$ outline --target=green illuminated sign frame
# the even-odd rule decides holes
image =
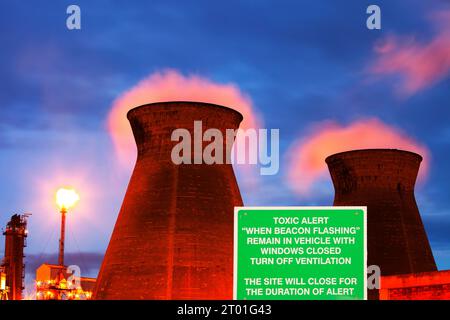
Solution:
[[[235,207],[234,218],[234,299],[241,300],[367,300],[367,207]]]

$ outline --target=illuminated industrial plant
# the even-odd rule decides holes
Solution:
[[[92,298],[92,294],[97,279],[93,278],[81,277],[81,271],[76,265],[69,269],[65,264],[64,257],[65,237],[66,217],[69,209],[73,208],[80,199],[80,198],[74,189],[62,188],[56,192],[56,203],[59,208],[59,212],[61,215],[61,230],[59,242],[58,264],[43,263],[36,271],[36,300],[88,300]],[[24,256],[24,249],[26,246],[26,239],[28,235],[27,224],[27,219],[32,214],[17,214],[13,215],[3,231],[5,238],[5,253],[4,257],[0,262],[0,300],[23,300],[25,270]]]
[[[230,299],[233,295],[233,208],[243,204],[232,166],[202,163],[195,166],[174,164],[171,160],[173,141],[168,140],[174,126],[187,128],[197,119],[203,119],[212,128],[238,128],[243,116],[232,109],[215,105],[191,102],[168,102],[141,106],[128,112],[138,149],[138,158],[97,279],[82,277],[78,266],[66,266],[64,259],[66,216],[81,198],[74,189],[61,188],[55,194],[61,217],[58,264],[43,263],[36,271],[36,300],[72,300],[165,299],[187,300],[196,299]],[[331,155],[326,159],[335,189],[334,206],[367,206],[367,256],[369,265],[376,265],[382,269],[381,287],[368,292],[369,299],[450,299],[450,270],[438,271],[415,198],[414,188],[422,157],[409,151],[390,149],[368,149],[347,151]],[[24,268],[23,257],[27,234],[26,215],[13,215],[3,234],[6,236],[5,257],[0,265],[0,299],[22,300]]]
[[[43,263],[36,271],[36,300],[87,300],[91,298],[96,279],[83,277],[69,273],[67,267],[64,262],[65,234],[66,218],[69,208],[73,208],[80,199],[80,198],[74,189],[62,188],[56,192],[56,204],[58,205],[61,216],[61,230],[59,242],[59,246],[58,265]]]

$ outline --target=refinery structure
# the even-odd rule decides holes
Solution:
[[[75,205],[79,198],[75,191],[68,189],[62,188],[58,190],[56,197],[57,203],[60,208],[61,218],[61,228],[60,232],[58,263],[54,264],[45,263],[36,269],[35,288],[36,300],[88,300],[92,298],[92,294],[96,279],[84,277],[78,274],[74,273],[74,270],[65,265],[64,257],[66,217],[69,208]],[[15,213],[7,224],[3,234],[5,237],[5,254],[0,266],[0,300],[22,300],[23,296],[25,272],[24,253],[28,233],[27,226],[27,219],[31,214],[16,215]]]
[[[226,129],[237,129],[243,116],[233,109],[211,104],[192,102],[168,102],[145,105],[131,110],[128,114],[138,149],[138,158],[97,278],[84,278],[69,272],[64,260],[65,216],[78,199],[73,191],[67,190],[60,195],[61,229],[58,264],[43,263],[36,271],[36,299],[232,299],[233,283],[233,208],[243,204],[232,166],[228,164],[187,164],[175,165],[171,160],[171,151],[176,142],[171,140],[171,132],[177,128],[192,128],[194,121],[202,121],[209,128],[216,128],[224,133]],[[326,159],[335,189],[334,206],[367,206],[368,232],[368,265],[380,265],[382,277],[380,290],[369,290],[369,299],[450,299],[450,271],[438,271],[414,195],[414,188],[422,157],[409,151],[389,149],[371,149],[367,150],[353,150],[331,155]],[[22,299],[24,265],[23,260],[27,234],[27,215],[13,215],[4,232],[5,240],[5,256],[1,264],[0,298],[5,299]]]
[[[18,215],[16,213],[7,224],[3,234],[5,237],[5,251],[3,260],[1,261],[0,270],[0,300],[21,300],[24,287],[25,270],[24,259],[24,248],[26,247],[27,231],[27,220],[29,214]]]

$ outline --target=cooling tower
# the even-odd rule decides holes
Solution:
[[[95,299],[232,299],[233,273],[233,206],[242,206],[242,200],[231,164],[174,164],[171,159],[172,148],[180,142],[171,140],[172,132],[178,128],[186,128],[194,138],[194,121],[202,121],[203,132],[210,128],[218,128],[226,138],[225,129],[237,129],[243,116],[234,110],[216,105],[193,102],[165,102],[146,105],[131,110],[128,114],[138,150],[138,158],[100,270],[94,295]],[[193,141],[191,155],[196,155]],[[222,143],[226,151],[225,137]],[[203,142],[204,147],[212,142]]]
[[[436,266],[423,224],[415,201],[414,190],[415,183],[422,157],[417,154],[406,151],[386,149],[373,149],[369,150],[358,150],[334,154],[326,159],[331,175],[335,189],[334,206],[368,206],[368,265],[379,265],[382,275],[391,275],[423,272],[436,270]]]

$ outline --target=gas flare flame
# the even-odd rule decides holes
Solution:
[[[74,206],[80,199],[79,195],[77,193],[74,189],[64,188],[60,188],[56,193],[56,202],[60,209],[62,210],[66,210]]]

